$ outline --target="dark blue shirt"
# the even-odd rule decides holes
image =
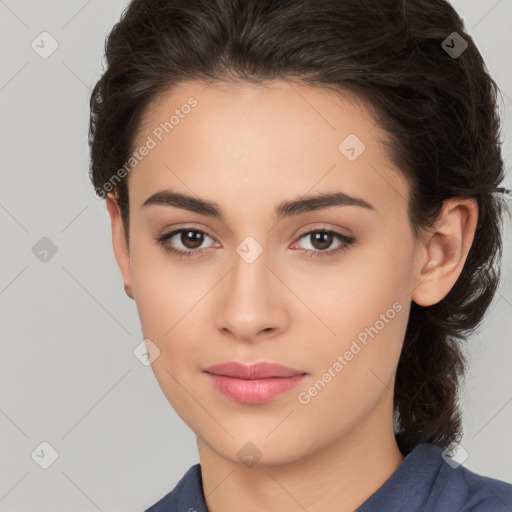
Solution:
[[[442,456],[443,449],[431,443],[421,443],[416,446],[403,460],[394,472],[355,512],[487,512],[512,512],[512,484],[504,481],[479,475],[464,467],[453,462],[449,464]],[[203,495],[200,464],[196,464],[188,470],[173,490],[144,512],[208,512]]]

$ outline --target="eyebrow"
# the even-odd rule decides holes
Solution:
[[[295,200],[284,201],[275,208],[275,218],[278,220],[303,213],[335,206],[355,206],[371,210],[376,211],[373,205],[361,198],[351,196],[343,192],[340,191],[332,193],[326,193],[303,197]],[[223,219],[222,211],[217,203],[166,189],[156,192],[146,199],[142,206],[144,208],[153,205],[160,205],[179,208],[219,219]]]

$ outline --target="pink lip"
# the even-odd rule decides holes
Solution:
[[[294,369],[274,363],[259,363],[251,365],[246,365],[236,362],[229,362],[211,366],[204,370],[215,387],[221,392],[231,398],[242,403],[253,404],[264,403],[291,389],[301,382],[307,376],[307,372]]]

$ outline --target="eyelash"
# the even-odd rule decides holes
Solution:
[[[331,234],[338,238],[342,243],[338,248],[331,250],[321,251],[301,249],[307,253],[312,253],[306,257],[325,257],[332,256],[347,249],[351,245],[355,242],[355,239],[344,235],[335,231],[326,229],[314,229],[301,235],[298,240],[301,240],[314,233],[318,232]],[[194,228],[190,228],[184,227],[156,238],[157,243],[162,246],[165,251],[174,255],[177,257],[186,257],[188,258],[200,256],[205,249],[190,250],[181,251],[174,249],[167,244],[166,241],[175,235],[186,231],[190,231],[202,234],[212,238],[208,233],[202,230]]]

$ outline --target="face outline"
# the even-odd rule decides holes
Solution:
[[[118,210],[112,199],[106,199],[113,232],[113,246],[127,292],[136,302],[144,337],[156,345],[160,352],[151,367],[165,396],[182,419],[212,451],[233,462],[242,463],[243,450],[254,450],[260,464],[281,465],[312,455],[343,439],[359,447],[377,431],[392,433],[392,401],[395,372],[406,329],[411,299],[422,305],[434,304],[446,295],[462,270],[467,250],[456,251],[445,241],[456,239],[462,248],[470,246],[477,217],[474,202],[450,203],[440,223],[441,237],[428,232],[421,244],[415,244],[407,215],[408,186],[389,160],[381,141],[385,136],[367,110],[350,95],[341,96],[322,89],[276,81],[268,86],[245,85],[230,87],[189,82],[181,85],[151,108],[134,147],[141,147],[149,135],[156,144],[129,174],[130,216],[130,253],[126,248]],[[309,373],[302,384],[262,405],[241,404],[217,392],[203,371],[207,366],[227,361],[280,363]],[[275,205],[311,195],[339,191],[366,200],[374,209],[349,206],[313,210],[277,220],[274,215]],[[223,219],[161,205],[141,206],[149,196],[166,189],[216,202],[223,213]],[[166,251],[155,239],[184,228],[206,231],[202,256],[182,259]],[[307,257],[322,245],[303,235],[323,228],[354,239],[354,243],[329,256]],[[250,236],[263,251],[250,264],[236,251]],[[168,132],[158,129],[177,110],[178,122]],[[187,249],[176,235],[173,246],[179,250]],[[190,98],[197,98],[197,107],[184,109]],[[326,252],[341,245],[334,237]],[[320,380],[325,384],[315,393],[310,390]],[[367,332],[366,345],[360,339]]]

